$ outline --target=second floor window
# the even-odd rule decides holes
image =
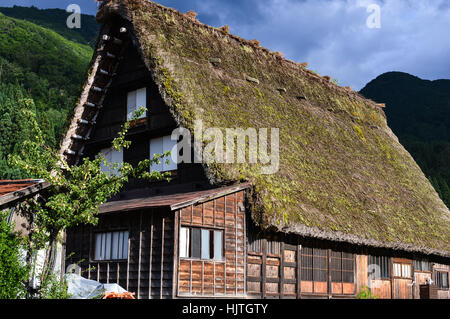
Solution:
[[[107,148],[101,150],[101,154],[106,158],[106,160],[112,164],[116,163],[121,164],[123,163],[123,150],[118,151],[113,148]],[[102,163],[101,168],[102,172],[109,173],[116,175],[118,174],[118,170],[111,167],[108,167]]]
[[[140,89],[128,92],[127,99],[127,120],[131,119],[133,115],[133,112],[140,108],[141,107],[147,107],[147,103],[146,88],[142,88]],[[139,118],[144,118],[146,117],[146,113],[145,113]]]
[[[177,152],[174,148],[177,144],[177,140],[171,140],[171,135],[152,139],[150,141],[150,159],[154,158],[155,154],[163,155],[166,151],[171,151],[171,155],[167,157],[160,159],[160,164],[155,164],[151,165],[151,171],[155,171],[162,172],[177,170],[177,163],[172,159],[177,157]],[[165,163],[168,159],[169,163]]]

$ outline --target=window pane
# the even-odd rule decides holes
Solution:
[[[204,259],[211,259],[210,256],[210,231],[208,230],[203,230],[205,229],[201,230],[202,237],[201,240],[202,244],[201,253],[201,258]]]
[[[449,286],[448,277],[448,273],[442,273],[442,287],[444,288],[448,288]]]
[[[200,245],[201,237],[200,239],[201,234],[200,229],[196,228],[193,228],[192,231],[192,257],[195,258],[201,258],[201,249]]]
[[[107,232],[106,237],[105,254],[105,256],[104,254],[106,260],[110,260],[111,258],[111,242],[112,234]]]
[[[150,159],[153,159],[156,153],[157,154],[162,155],[163,153],[163,139],[162,137],[160,138],[156,138],[151,140],[150,143]],[[160,158],[160,164],[155,163],[151,165],[151,171],[156,171],[160,172],[163,171],[163,164],[164,160]]]
[[[214,259],[217,260],[223,260],[223,232],[221,231],[214,231]]]
[[[119,237],[120,232],[114,232],[112,235],[112,259],[114,260],[119,259],[118,251]]]
[[[189,228],[181,227],[180,232],[180,257],[183,258],[188,258],[189,256],[189,251],[190,243],[189,238],[190,231],[189,233]]]
[[[169,171],[178,169],[177,168],[177,157],[178,151],[176,147],[177,145],[177,141],[171,139],[171,136],[167,136],[163,137],[163,152],[171,151],[171,155],[168,157],[164,158],[163,163],[163,167],[164,171]],[[166,160],[169,160],[169,165],[165,164]]]
[[[137,94],[136,96],[137,91],[130,91],[132,92],[128,92],[127,99],[127,118],[129,121],[132,117],[132,114],[136,109]]]
[[[127,259],[128,257],[128,243],[129,233],[130,232],[127,231],[123,232],[123,250],[122,254],[121,259]]]
[[[142,88],[136,91],[136,110],[141,107],[147,107],[146,94],[146,88]],[[142,117],[146,116],[144,115],[145,116],[140,116]]]
[[[102,238],[102,234],[96,234],[95,255],[95,260],[102,260],[101,251],[102,244],[101,242]]]
[[[119,232],[118,235],[118,254],[117,258],[119,259],[123,259],[123,246],[124,236],[124,232]]]

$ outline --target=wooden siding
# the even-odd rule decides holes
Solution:
[[[352,283],[348,282],[338,281],[332,282],[331,275],[332,270],[328,267],[331,262],[331,251],[339,252],[339,249],[335,247],[333,249],[321,247],[322,256],[318,256],[321,260],[321,264],[326,270],[325,274],[322,270],[319,278],[324,280],[301,280],[309,276],[302,277],[302,271],[305,269],[314,273],[315,270],[306,264],[302,266],[303,251],[304,247],[312,247],[313,242],[300,239],[294,236],[287,236],[280,234],[274,235],[258,233],[250,227],[248,230],[249,235],[248,239],[247,272],[247,293],[250,298],[305,298],[312,297],[316,298],[327,297],[354,297],[356,293],[354,278]],[[356,264],[353,260],[353,264],[352,277],[356,270]],[[311,263],[313,263],[313,255],[310,255]]]
[[[82,273],[84,277],[104,283],[117,283],[125,289],[136,294],[138,299],[157,299],[173,297],[173,280],[174,228],[174,214],[166,210],[147,210],[139,212],[103,215],[99,217],[99,222],[96,227],[90,226],[78,227],[67,230],[67,246],[66,253],[69,258],[67,265],[81,262]],[[94,261],[94,255],[95,248],[94,237],[95,232],[105,232],[118,230],[129,231],[128,259],[117,261]]]
[[[224,231],[224,261],[219,261],[194,259],[188,258],[178,258],[178,297],[195,296],[245,296],[245,225],[244,190],[197,205],[192,205],[182,209],[177,212],[180,227],[197,227],[208,229]]]

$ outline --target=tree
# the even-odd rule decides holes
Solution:
[[[8,212],[0,212],[0,288],[0,299],[14,299],[23,297],[25,292],[23,284],[26,280],[28,273],[28,269],[21,261],[20,250],[22,246],[22,243],[18,235],[13,232],[13,227],[7,221]]]
[[[59,156],[57,152],[44,144],[42,137],[37,136],[38,140],[28,140],[23,143],[19,154],[10,156],[9,161],[13,167],[17,167],[34,177],[44,179],[51,184],[38,198],[32,198],[22,205],[20,210],[31,226],[29,232],[27,250],[27,262],[31,265],[33,257],[33,251],[48,247],[40,280],[42,284],[50,278],[56,257],[56,248],[58,235],[67,228],[83,224],[96,225],[98,218],[99,206],[104,203],[112,196],[118,193],[128,181],[129,177],[140,178],[155,180],[169,179],[168,173],[150,172],[150,166],[154,163],[160,163],[161,159],[170,155],[170,152],[139,162],[134,168],[130,163],[116,164],[109,163],[103,155],[99,153],[95,159],[84,158],[81,164],[74,166],[69,166],[66,161]],[[134,115],[132,119],[124,124],[117,138],[113,140],[112,147],[117,150],[130,147],[131,142],[126,140],[126,135],[132,121],[136,120],[145,112],[145,108],[140,108]],[[105,166],[117,174],[102,172],[101,165]],[[28,284],[30,297],[35,292],[41,296],[43,291],[32,291]]]

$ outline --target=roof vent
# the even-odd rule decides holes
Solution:
[[[246,76],[246,80],[250,82],[258,84],[260,83],[258,79],[251,77],[247,75]]]

